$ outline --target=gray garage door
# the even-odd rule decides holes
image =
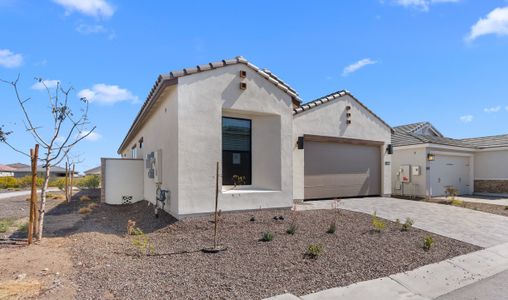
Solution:
[[[356,197],[380,195],[381,175],[380,147],[377,145],[362,145],[345,143],[323,142],[309,141],[305,140],[304,177],[304,195],[305,199],[321,199],[341,197]]]

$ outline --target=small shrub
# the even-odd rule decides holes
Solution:
[[[88,196],[84,195],[80,197],[79,200],[84,202],[87,201],[91,201],[91,198]]]
[[[330,224],[328,229],[327,229],[326,233],[330,234],[334,234],[336,231],[336,220],[333,220]]]
[[[453,201],[452,199],[451,205],[454,206],[460,207],[464,207],[464,202],[460,200],[454,199]]]
[[[402,223],[401,231],[409,231],[412,227],[414,223],[414,219],[413,221],[412,219],[408,217],[404,223],[403,225]]]
[[[324,248],[323,245],[319,244],[310,244],[308,247],[306,252],[305,253],[305,257],[307,257],[312,259],[316,259],[322,253]]]
[[[78,212],[80,213],[78,214],[87,214],[91,212],[92,210],[91,208],[87,207],[84,207],[80,208]]]
[[[424,239],[423,244],[423,248],[425,251],[429,251],[433,245],[434,243],[432,236],[426,236]]]
[[[52,180],[47,184],[51,187],[56,187],[61,190],[63,191],[65,187],[65,178],[63,177],[59,177],[61,178],[57,178]]]
[[[9,228],[13,225],[14,221],[15,220],[9,219],[0,219],[0,233],[3,233],[7,232]]]
[[[397,218],[395,222],[396,222],[397,227],[401,227],[401,223],[399,218]]]
[[[99,204],[92,202],[94,203],[90,203],[87,207],[92,210],[93,209],[95,209],[98,205]]]
[[[25,223],[20,224],[18,227],[18,231],[23,232],[28,232],[28,223],[25,222]]]
[[[372,215],[372,222],[373,230],[377,232],[380,232],[386,228],[386,224],[379,218],[378,219],[377,215],[375,211],[374,212]]]
[[[77,179],[76,186],[82,188],[86,188],[95,189],[99,187],[100,183],[100,177],[97,175],[88,175],[78,180]]]
[[[19,183],[17,179],[13,177],[0,177],[0,189],[10,189],[17,188],[19,187]]]
[[[286,231],[287,234],[294,235],[297,229],[297,228],[296,224],[292,223],[291,223],[289,227]]]
[[[238,185],[244,185],[246,182],[246,177],[244,176],[237,175],[233,175],[232,178],[234,185],[235,188]]]
[[[136,227],[133,230],[135,237],[132,238],[132,243],[136,248],[138,250],[138,254],[143,255],[145,255],[154,254],[155,250],[155,248],[153,244],[150,240],[140,228]]]
[[[272,235],[274,234],[269,231],[265,232],[262,235],[261,241],[266,242],[272,241],[274,236]]]
[[[452,198],[453,201],[455,198],[458,194],[458,190],[453,186],[447,186],[445,192],[447,199],[448,197]]]

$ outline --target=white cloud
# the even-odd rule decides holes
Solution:
[[[83,139],[85,140],[94,142],[97,141],[102,138],[102,135],[94,131],[93,132],[87,131],[83,131],[79,133],[78,136],[80,138],[84,136],[87,136]]]
[[[111,17],[115,12],[115,8],[105,0],[52,0],[56,3],[64,7],[67,15],[75,11],[79,12],[85,15],[96,17]]]
[[[45,87],[52,89],[50,88],[55,88],[60,81],[58,80],[51,80],[47,79],[49,80],[44,80],[41,82],[39,81],[32,85],[31,88],[37,90],[44,90],[47,88]]]
[[[470,42],[481,36],[485,35],[494,34],[499,36],[503,36],[508,35],[508,6],[501,8],[497,8],[491,11],[486,17],[479,20],[472,26],[469,33],[466,38],[466,41]]]
[[[114,104],[118,102],[127,101],[137,101],[138,97],[133,94],[129,90],[122,88],[117,85],[109,85],[101,83],[93,85],[90,89],[84,89],[78,92],[78,97],[84,97],[91,102],[95,102],[103,104]]]
[[[8,49],[0,49],[0,66],[2,66],[8,68],[14,68],[20,66],[23,62],[23,56],[20,54],[16,54],[11,51]]]
[[[345,76],[346,76],[357,71],[362,68],[368,65],[375,64],[378,62],[372,60],[369,58],[364,58],[366,59],[362,59],[344,68],[342,75]]]
[[[465,115],[460,117],[460,121],[464,123],[468,123],[473,121],[474,117],[473,115]]]
[[[484,109],[484,112],[488,113],[492,113],[499,112],[501,110],[501,106],[496,106],[494,107],[489,107]]]
[[[100,25],[95,25],[81,24],[76,27],[76,31],[83,34],[90,34],[103,33],[107,32],[107,30],[104,26]]]
[[[446,3],[456,3],[462,1],[460,0],[396,0],[392,1],[394,4],[409,8],[415,8],[423,11],[427,11],[429,10],[431,5],[435,4]]]

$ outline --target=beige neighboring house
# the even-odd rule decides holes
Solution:
[[[392,141],[394,146],[392,182],[393,186],[392,195],[412,195],[422,197],[432,197],[445,195],[447,187],[451,186],[458,190],[459,194],[468,195],[473,194],[508,195],[508,135],[503,135],[462,139],[454,139],[443,136],[431,123],[421,122],[395,127]]]
[[[9,166],[4,165],[0,164],[0,177],[13,177],[15,169]]]
[[[98,167],[95,167],[91,169],[84,171],[84,174],[87,175],[95,175],[100,176],[101,174],[101,166],[96,166]]]
[[[13,168],[14,177],[19,178],[27,176],[31,176],[32,173],[31,166],[26,164],[20,163],[12,163],[14,164],[9,164],[6,166]],[[50,168],[50,177],[53,178],[61,177],[65,177],[66,173],[66,169],[58,166],[54,166]],[[42,166],[38,166],[37,168],[37,172],[38,176],[43,177],[45,173],[46,169]]]
[[[241,57],[181,69],[159,76],[118,150],[121,159],[102,158],[103,199],[106,203],[119,204],[145,200],[155,203],[157,189],[169,190],[164,209],[176,217],[213,212],[216,187],[216,164],[219,163],[219,209],[226,211],[292,207],[295,199],[317,199],[389,194],[391,187],[390,153],[391,128],[350,94],[345,91],[334,93],[303,105],[296,91],[267,69],[261,69]]]

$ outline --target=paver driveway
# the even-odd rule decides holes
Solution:
[[[338,207],[349,210],[371,214],[375,211],[379,217],[395,221],[395,219],[400,219],[402,223],[408,217],[415,221],[415,227],[431,232],[456,239],[483,247],[491,247],[503,243],[508,242],[508,217],[491,214],[453,206],[431,203],[383,197],[373,197],[371,198],[344,199],[339,202]],[[333,200],[319,201],[306,202],[297,206],[297,209],[324,209],[333,207]]]

